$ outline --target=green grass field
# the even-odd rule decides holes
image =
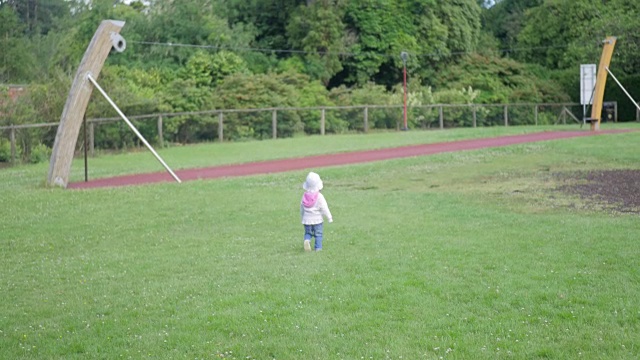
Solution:
[[[619,214],[557,190],[563,174],[594,169],[640,169],[640,132],[631,132],[310,170],[318,171],[326,184],[324,192],[335,220],[327,225],[323,253],[304,253],[299,215],[300,188],[308,170],[260,176],[75,191],[43,188],[48,164],[21,166],[0,170],[0,359],[142,359],[636,359],[640,357],[640,224],[638,214]],[[272,141],[163,148],[159,153],[174,169],[538,131],[551,128],[517,127],[296,138]],[[89,159],[90,177],[163,170],[151,154],[143,151]],[[83,162],[79,158],[73,165],[72,181],[83,179]],[[603,128],[640,128],[637,124],[603,124]]]

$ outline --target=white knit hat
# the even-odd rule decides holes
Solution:
[[[310,172],[302,186],[304,190],[311,192],[316,192],[322,190],[323,186],[323,183],[320,177],[317,173],[311,172]]]

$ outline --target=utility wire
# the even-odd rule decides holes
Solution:
[[[226,50],[249,52],[278,53],[312,55],[334,55],[344,57],[352,57],[364,54],[373,54],[384,57],[395,57],[398,55],[393,55],[371,51],[362,53],[344,52],[318,51],[310,51],[291,49],[272,49],[266,48],[244,47],[225,46],[215,45],[204,45],[163,42],[135,41],[131,41],[128,43],[152,46],[182,47],[191,48]],[[566,44],[564,45],[529,47],[505,49],[496,50],[496,52],[503,53],[511,53],[538,50],[544,50],[558,48],[565,48],[570,45]],[[415,57],[435,57],[463,55],[476,53],[478,52],[460,51],[447,53],[439,52],[419,54],[409,54]]]

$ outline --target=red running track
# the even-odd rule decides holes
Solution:
[[[322,155],[306,157],[227,165],[213,167],[181,170],[174,172],[183,181],[243,176],[281,172],[377,161],[397,158],[427,155],[448,152],[507,146],[517,144],[570,138],[577,137],[625,132],[629,130],[613,130],[609,131],[564,131],[542,132],[518,135],[427,144],[353,152]],[[167,172],[157,172],[153,173],[139,174],[92,180],[86,182],[68,183],[68,188],[77,189],[101,187],[115,187],[163,182],[174,182],[173,177]]]

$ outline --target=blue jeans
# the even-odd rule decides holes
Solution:
[[[315,250],[322,248],[323,232],[323,223],[312,225],[304,225],[305,232],[304,235],[304,240],[311,240],[312,237],[315,237],[315,247],[314,245]]]

